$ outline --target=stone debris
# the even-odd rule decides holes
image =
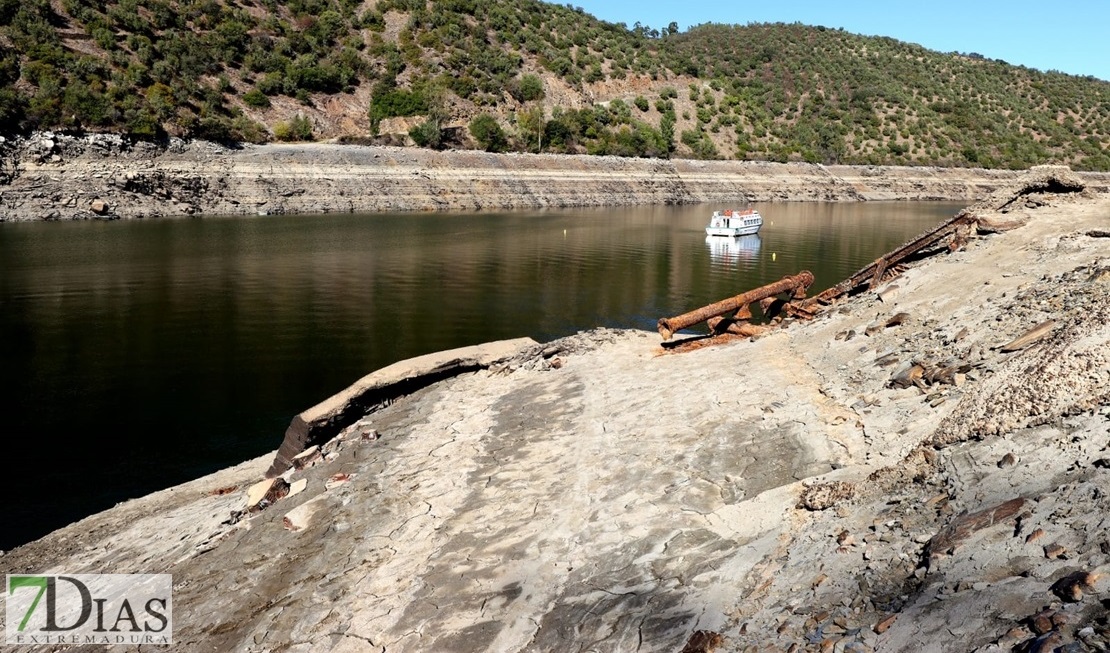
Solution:
[[[1095,575],[1084,571],[1079,571],[1067,575],[1053,583],[1049,590],[1062,600],[1069,603],[1076,603],[1082,601],[1084,597],[1084,589],[1094,589],[1097,578]]]
[[[1053,543],[1044,546],[1044,557],[1050,559],[1056,559],[1065,557],[1067,549],[1058,543]]]
[[[300,470],[309,467],[323,459],[319,445],[313,445],[291,459],[293,469]]]
[[[948,554],[977,532],[1005,522],[1017,515],[1027,501],[1023,498],[1019,497],[1007,501],[991,508],[960,516],[939,532],[929,542],[926,550],[929,558],[933,558]]]
[[[893,625],[897,618],[898,614],[893,614],[876,623],[873,629],[875,633],[880,634],[885,632]]]
[[[290,485],[287,497],[292,497],[302,492],[307,488],[308,480],[303,478],[293,481]]]
[[[263,510],[288,494],[289,486],[285,479],[280,478],[265,479],[254,484],[248,489],[246,506],[249,513]]]
[[[1012,341],[1000,347],[1000,351],[1006,353],[1021,350],[1047,337],[1052,331],[1056,325],[1055,320],[1046,320],[1031,329]]]
[[[321,495],[303,503],[286,513],[282,519],[282,525],[284,529],[294,532],[304,530],[310,526],[318,513],[325,508],[324,496]]]
[[[354,476],[353,474],[343,473],[337,473],[328,478],[325,483],[325,490],[329,491],[335,488],[350,482]]]
[[[824,511],[844,501],[851,499],[855,492],[855,488],[853,484],[841,481],[832,481],[812,484],[804,487],[800,498],[799,505],[804,508],[811,511]]]
[[[699,630],[692,634],[680,653],[712,653],[723,643],[723,639],[719,633],[708,631]]]

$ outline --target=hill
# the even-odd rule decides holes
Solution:
[[[156,141],[169,135],[231,141],[342,139],[383,144],[658,157],[722,158],[855,164],[893,164],[1021,168],[1054,161],[1081,170],[1110,170],[1110,82],[1033,70],[969,54],[938,53],[896,40],[798,24],[701,25],[684,32],[619,25],[597,20],[580,9],[528,0],[127,0],[0,0],[0,123],[8,128],[113,131]]]

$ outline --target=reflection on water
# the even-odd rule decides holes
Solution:
[[[807,269],[817,277],[813,292],[834,284],[880,255],[957,212],[959,204],[862,203],[858,204],[777,204],[757,206],[766,221],[757,239],[707,244],[704,227],[715,206],[670,206],[474,214],[284,216],[112,222],[0,224],[0,410],[4,418],[0,436],[9,459],[0,511],[0,550],[117,503],[275,449],[290,418],[375,369],[420,354],[498,339],[528,336],[543,341],[597,326],[653,329],[657,321]]]
[[[762,240],[758,234],[735,237],[706,236],[706,243],[713,263],[719,265],[727,265],[735,263],[741,260],[752,260],[758,256]]]

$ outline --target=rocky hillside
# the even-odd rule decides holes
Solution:
[[[178,136],[234,141],[349,139],[380,144],[657,157],[1016,168],[1056,161],[1080,170],[1110,170],[1110,83],[1053,72],[1044,73],[971,54],[938,53],[897,41],[802,25],[699,26],[684,32],[609,24],[571,7],[526,0],[242,0],[0,0],[0,124],[7,128],[109,131],[149,140]]]

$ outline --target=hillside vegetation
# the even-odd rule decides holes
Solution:
[[[1054,161],[1084,170],[1110,170],[1110,82],[1028,69],[970,54],[939,53],[895,40],[797,24],[702,25],[686,31],[610,24],[572,7],[520,0],[0,0],[0,130],[53,129],[124,132],[136,138],[161,139],[168,135],[235,141],[342,139],[390,144],[657,157],[729,158],[836,163],[933,165],[1017,168]]]

